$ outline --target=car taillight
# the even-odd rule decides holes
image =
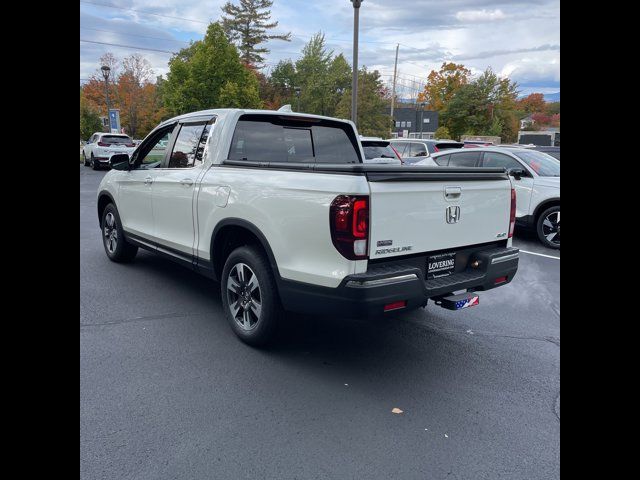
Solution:
[[[133,143],[129,143],[131,144],[126,144],[126,147],[135,147],[135,144]]]
[[[391,149],[393,150],[397,157],[401,162],[403,164],[404,164],[404,160],[403,162],[402,158],[398,152],[394,147],[390,145]]]
[[[98,142],[97,145],[102,147],[106,147],[110,145],[107,143],[102,142]]]
[[[512,187],[511,192],[511,199],[510,216],[510,220],[508,238],[514,237],[513,236],[515,226],[516,212],[516,191]]]
[[[340,195],[333,200],[330,207],[330,229],[332,241],[336,249],[346,258],[352,260],[367,259],[368,243],[369,211],[368,205],[369,196],[354,196]]]
[[[439,152],[440,151],[437,146],[434,146],[434,148],[435,152]]]

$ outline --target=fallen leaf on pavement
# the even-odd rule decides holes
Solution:
[[[396,407],[395,406],[392,410],[392,413],[397,414],[402,414],[403,412],[404,411]]]

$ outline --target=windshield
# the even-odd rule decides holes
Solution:
[[[104,135],[101,139],[102,144],[103,143],[112,144],[132,144],[133,142],[131,138],[127,136]]]
[[[560,177],[560,162],[551,156],[545,153],[536,151],[513,151],[513,154],[522,160],[540,176],[547,177]]]
[[[368,142],[363,144],[363,149],[366,159],[381,158],[391,158],[395,159],[397,158],[394,151],[391,147],[388,142]]]

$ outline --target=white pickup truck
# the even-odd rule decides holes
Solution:
[[[111,157],[112,170],[104,176],[97,193],[98,216],[107,257],[116,262],[132,261],[139,246],[160,254],[219,281],[224,311],[234,332],[247,344],[265,344],[273,333],[282,310],[343,316],[384,315],[425,306],[429,298],[445,308],[456,309],[477,305],[479,297],[473,292],[502,286],[512,281],[518,267],[518,249],[510,247],[515,219],[515,192],[504,168],[452,168],[362,164],[364,156],[353,122],[306,114],[263,110],[216,109],[187,114],[160,123],[131,154]]]

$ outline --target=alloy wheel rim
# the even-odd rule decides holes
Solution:
[[[553,212],[546,216],[543,221],[542,228],[542,232],[546,239],[551,243],[555,245],[560,245],[560,211],[556,211],[558,212]]]
[[[251,268],[247,265],[243,263],[237,263],[230,270],[227,280],[227,299],[230,312],[234,320],[239,327],[246,331],[253,330],[259,323],[261,316],[262,300],[260,286],[257,277]]]
[[[103,228],[104,236],[104,241],[108,252],[112,254],[114,253],[117,247],[118,236],[116,222],[115,217],[111,211],[105,216],[104,229]]]

